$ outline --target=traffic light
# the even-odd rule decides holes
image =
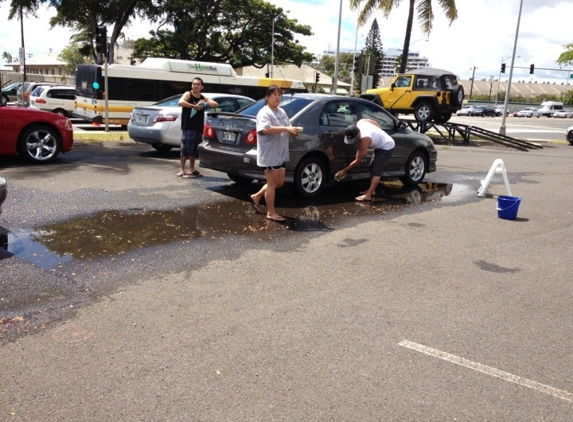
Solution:
[[[360,54],[358,55],[356,55],[354,59],[354,73],[357,74],[363,73],[362,72],[362,58]]]
[[[501,66],[501,73],[505,73],[506,69],[506,63],[502,63]]]
[[[318,83],[320,79],[320,74],[321,73],[317,72],[315,74],[315,83]]]
[[[534,74],[534,70],[535,66],[536,65],[532,64],[531,63],[529,73],[532,74]]]
[[[99,26],[97,27],[96,38],[96,50],[98,53],[107,54],[107,27],[103,26]]]

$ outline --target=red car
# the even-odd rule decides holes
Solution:
[[[28,160],[35,163],[45,163],[54,160],[60,152],[64,153],[70,151],[73,147],[73,129],[71,121],[66,117],[53,113],[27,108],[2,105],[0,109],[0,155],[10,155],[21,154]]]

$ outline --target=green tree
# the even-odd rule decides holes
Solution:
[[[405,72],[409,53],[409,49],[413,25],[414,15],[417,10],[418,21],[420,21],[423,32],[427,35],[431,34],[434,16],[432,0],[408,0],[409,4],[409,9],[406,27],[406,31],[403,48],[402,60],[400,66],[400,73]],[[386,18],[390,15],[391,11],[400,5],[401,0],[350,0],[351,9],[358,9],[365,3],[359,14],[358,22],[361,26],[366,22],[370,15],[377,10],[381,10]],[[439,0],[438,3],[440,5],[449,21],[450,25],[458,17],[455,0]]]
[[[300,65],[313,59],[313,55],[307,52],[295,39],[295,34],[312,35],[311,28],[285,16],[281,9],[261,0],[232,0],[206,1],[171,0],[163,3],[157,3],[145,11],[147,18],[159,24],[158,29],[150,31],[150,39],[137,39],[134,48],[133,57],[143,60],[147,57],[156,56],[215,62],[228,62],[234,67],[253,66],[261,68],[271,62],[271,46],[273,18],[274,22],[275,41],[273,60],[275,64],[288,63]]]
[[[72,43],[63,49],[57,58],[66,63],[65,68],[66,74],[74,74],[77,65],[85,62],[85,56],[81,53],[80,48],[77,43]]]
[[[569,65],[573,65],[573,43],[571,43],[564,45],[566,51],[562,52],[556,62],[560,65],[568,66]]]
[[[381,40],[379,27],[376,19],[373,20],[369,33],[366,38],[364,47],[361,51],[361,55],[364,59],[364,71],[361,73],[373,76],[373,87],[377,87],[380,80],[380,73],[382,68],[383,54],[383,46]],[[359,90],[361,88],[362,78],[362,74],[358,75],[355,75],[355,88]]]
[[[8,52],[3,52],[2,54],[2,58],[5,62],[6,63],[11,63],[13,60],[13,56]]]
[[[103,58],[95,52],[95,38],[97,26],[108,26],[109,49],[108,60],[109,64],[114,62],[114,47],[117,41],[122,35],[123,28],[129,25],[132,19],[141,14],[143,10],[151,4],[153,0],[110,0],[106,2],[99,0],[82,0],[81,5],[75,0],[11,0],[9,19],[12,19],[19,14],[21,9],[25,14],[36,16],[37,8],[42,4],[48,4],[56,10],[56,15],[49,20],[52,27],[58,25],[71,28],[81,34],[84,39],[85,46],[80,48],[82,52],[89,51],[93,61],[103,62]]]
[[[342,82],[350,83],[352,74],[353,62],[353,53],[339,53],[339,65],[338,74],[339,80],[344,81]],[[319,70],[324,73],[332,77],[334,76],[335,60],[335,56],[329,55],[323,55],[320,60],[319,65]]]

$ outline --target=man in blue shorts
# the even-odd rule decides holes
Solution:
[[[208,98],[201,94],[204,84],[201,78],[197,77],[192,80],[191,90],[184,93],[178,103],[182,107],[181,120],[182,137],[181,140],[180,165],[180,169],[176,176],[185,178],[192,177],[200,177],[204,176],[195,168],[195,163],[197,156],[197,149],[202,140],[202,136],[204,127],[205,111],[205,107],[214,107],[219,106],[217,102]],[[185,172],[186,160],[189,160],[189,173]]]

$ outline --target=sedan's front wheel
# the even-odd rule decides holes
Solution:
[[[298,166],[294,175],[294,183],[296,192],[300,195],[306,197],[313,197],[318,196],[323,189],[326,182],[327,173],[326,172],[326,167],[323,161],[316,157],[306,157]]]
[[[570,145],[573,145],[573,130],[572,130],[567,133],[567,140]]]
[[[28,160],[35,163],[45,163],[54,160],[60,152],[61,146],[60,136],[56,129],[43,125],[37,125],[29,128],[22,132],[19,143],[19,152]]]
[[[399,179],[405,184],[417,184],[422,182],[425,176],[427,169],[427,165],[425,157],[423,153],[419,151],[415,151],[408,159],[405,166],[405,174]]]

